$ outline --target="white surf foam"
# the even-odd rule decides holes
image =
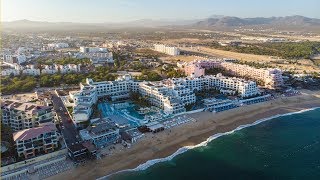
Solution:
[[[280,114],[265,118],[256,121],[250,124],[242,125],[241,125],[235,129],[234,130],[223,133],[218,133],[211,136],[206,140],[196,145],[192,146],[187,146],[180,148],[175,152],[169,156],[162,158],[150,160],[140,165],[133,169],[127,169],[123,170],[98,178],[98,180],[101,180],[106,179],[111,176],[117,174],[124,172],[140,171],[145,170],[150,167],[158,163],[159,163],[172,160],[172,159],[178,155],[183,153],[191,149],[193,149],[199,147],[205,146],[210,142],[215,139],[225,135],[227,135],[245,128],[253,126],[272,119],[280,117],[303,113],[305,112],[314,110],[320,108],[320,107],[316,107],[316,108],[305,109],[300,111],[283,114]]]

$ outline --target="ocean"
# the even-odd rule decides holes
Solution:
[[[133,180],[137,180],[198,179],[292,179],[320,179],[320,109],[308,110],[260,120],[253,124],[242,126],[231,132],[214,135],[204,142],[194,147],[182,148],[168,158],[153,160],[141,165],[135,169],[115,174],[102,179]]]

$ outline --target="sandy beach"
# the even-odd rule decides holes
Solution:
[[[197,120],[196,122],[190,122],[156,134],[149,133],[147,134],[130,148],[118,152],[99,160],[86,162],[86,164],[65,172],[51,177],[48,179],[94,179],[125,169],[129,169],[137,167],[140,164],[152,159],[162,158],[168,156],[184,146],[198,144],[204,141],[213,134],[230,131],[241,125],[252,123],[260,119],[273,116],[278,114],[282,114],[299,111],[305,109],[316,107],[320,107],[320,91],[303,91],[302,95],[290,97],[284,97],[262,103],[240,107],[235,109],[217,113],[203,112],[187,115]]]

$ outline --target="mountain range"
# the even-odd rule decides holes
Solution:
[[[128,28],[132,27],[141,28],[169,27],[174,28],[226,28],[249,27],[255,27],[257,26],[281,28],[306,28],[310,27],[320,29],[320,19],[306,17],[297,15],[293,16],[277,17],[267,17],[243,18],[227,16],[217,15],[213,15],[208,18],[204,19],[178,20],[160,20],[144,19],[133,21],[114,23],[104,22],[106,23],[84,23],[62,22],[48,22],[38,21],[22,20],[7,22],[2,22],[2,26],[4,30],[47,30],[45,29],[54,30],[92,30],[114,28]]]
[[[249,18],[243,18],[226,16],[218,18],[210,18],[200,21],[196,22],[193,26],[200,27],[230,27],[249,26],[259,26],[263,25],[276,26],[278,27],[283,26],[293,26],[291,27],[298,26],[302,27],[309,26],[319,26],[320,28],[320,19],[310,18],[302,16],[294,15],[296,16],[275,17],[271,17],[267,18],[263,17]]]

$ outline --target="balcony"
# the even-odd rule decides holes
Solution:
[[[50,145],[53,143],[51,139],[44,139],[44,144],[45,146]]]
[[[30,150],[34,149],[34,147],[32,143],[30,141],[29,143],[25,143],[24,146],[25,150]]]

